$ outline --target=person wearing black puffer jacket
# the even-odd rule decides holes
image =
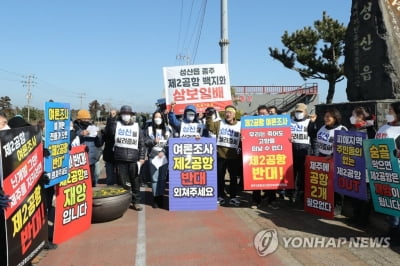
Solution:
[[[102,151],[101,147],[103,144],[101,134],[98,134],[99,128],[92,123],[91,116],[89,110],[82,109],[78,111],[76,119],[73,123],[74,134],[79,138],[79,144],[83,144],[87,146],[89,159],[91,178],[93,187],[96,187],[98,179],[99,178],[95,170],[96,164],[99,160],[101,156]]]
[[[117,174],[117,183],[126,189],[132,189],[132,206],[136,211],[140,211],[143,209],[140,205],[140,186],[137,161],[142,165],[144,163],[145,155],[144,135],[138,124],[134,121],[132,107],[125,105],[120,108],[120,115],[117,121],[108,124],[105,129],[104,132],[105,137],[114,139],[114,157]]]
[[[116,179],[116,172],[114,158],[114,139],[112,136],[106,135],[104,129],[101,131],[103,138],[104,143],[103,156],[103,160],[105,161],[106,179],[106,184],[108,185],[112,185],[116,184],[117,180]],[[106,126],[110,124],[115,123],[117,120],[117,111],[113,109],[113,110],[110,111],[110,115],[107,119]]]

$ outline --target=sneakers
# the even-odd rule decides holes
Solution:
[[[45,244],[44,249],[48,250],[52,250],[57,249],[58,246],[56,246],[58,245],[53,243],[49,241]]]
[[[132,209],[138,211],[142,211],[143,209],[144,208],[140,206],[142,205],[132,203],[131,206]]]
[[[225,199],[221,197],[218,197],[217,202],[219,205],[224,205],[225,203]]]
[[[229,202],[230,205],[233,205],[237,207],[240,205],[240,200],[236,198],[231,198]]]

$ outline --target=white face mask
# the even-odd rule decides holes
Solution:
[[[357,120],[356,117],[352,116],[349,118],[351,124],[354,124],[352,125],[356,124]]]
[[[295,112],[295,116],[297,120],[301,120],[304,119],[305,116],[303,112]]]
[[[121,118],[124,122],[129,122],[131,118],[131,115],[127,114],[123,114],[122,113]]]
[[[395,121],[395,119],[394,115],[390,114],[386,114],[386,121],[389,123],[391,123]]]
[[[160,118],[154,118],[154,123],[157,125],[161,125],[162,121],[162,119]]]
[[[190,122],[194,121],[195,115],[193,114],[187,114],[186,118],[187,116],[187,118]]]

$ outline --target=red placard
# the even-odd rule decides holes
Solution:
[[[68,179],[63,181],[56,186],[56,210],[54,228],[54,243],[61,243],[81,233],[89,228],[91,224],[92,208],[92,191],[90,170],[88,154],[85,151],[85,145],[81,145],[72,148],[70,152],[70,166]]]
[[[333,159],[328,157],[306,156],[305,175],[305,203],[304,209],[305,211],[325,218],[332,219],[334,218],[334,197],[333,174]]]
[[[289,115],[271,115],[267,116],[248,116],[241,119],[241,126],[243,157],[243,166],[244,190],[265,190],[290,189],[294,188],[293,175],[292,145],[289,139],[291,135],[290,120]]]

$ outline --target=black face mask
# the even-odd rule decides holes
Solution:
[[[80,120],[79,125],[82,129],[86,129],[91,123],[87,121],[81,121]]]

